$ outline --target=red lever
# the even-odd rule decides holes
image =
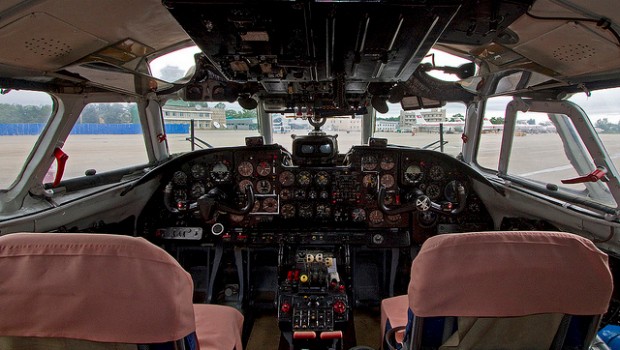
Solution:
[[[601,180],[603,181],[607,181],[606,175],[607,171],[604,167],[599,167],[589,174],[579,177],[560,181],[564,184],[572,184],[588,182],[596,182]]]
[[[62,151],[58,146],[54,151],[54,156],[57,162],[57,169],[54,181],[52,186],[55,187],[59,184],[61,180],[64,173],[66,162],[68,158],[68,155]]]

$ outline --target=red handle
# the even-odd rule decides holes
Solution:
[[[68,155],[62,151],[58,146],[54,151],[54,156],[57,162],[57,170],[54,181],[52,186],[55,187],[59,184],[61,180],[64,173],[66,162],[68,158]]]
[[[606,169],[602,167],[598,167],[598,168],[589,174],[579,177],[560,181],[564,184],[572,184],[588,182],[596,182],[600,180],[607,181],[606,176]]]

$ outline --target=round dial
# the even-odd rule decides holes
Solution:
[[[284,186],[290,186],[294,184],[295,177],[293,173],[289,171],[283,171],[279,176],[278,178],[280,183]]]
[[[224,182],[230,179],[230,171],[228,166],[225,162],[221,161],[214,164],[211,170],[211,178],[216,182]]]
[[[436,184],[432,184],[428,185],[425,192],[428,197],[434,200],[439,198],[441,194],[441,190],[439,186]]]
[[[294,194],[294,198],[299,200],[301,199],[305,199],[306,197],[306,191],[303,189],[295,189]]]
[[[329,205],[323,204],[319,204],[316,208],[316,217],[321,219],[325,219],[330,217],[332,209]]]
[[[430,168],[429,173],[430,178],[435,181],[438,181],[444,178],[445,173],[444,168],[438,165],[435,165]]]
[[[329,184],[329,176],[327,172],[325,171],[319,171],[315,176],[315,181],[318,186],[325,186]]]
[[[299,206],[298,213],[299,217],[303,218],[304,219],[309,219],[313,217],[313,208],[311,204],[302,204]]]
[[[302,171],[298,174],[297,179],[298,183],[302,186],[306,186],[310,184],[311,182],[311,174],[307,171]]]
[[[366,213],[364,209],[360,208],[354,208],[351,213],[352,221],[357,222],[362,222],[366,220]]]
[[[390,215],[386,216],[387,221],[391,223],[397,223],[401,221],[401,216],[400,214],[396,214],[394,215]]]
[[[372,155],[367,155],[369,156],[364,156],[362,159],[362,170],[367,171],[372,171],[376,169],[377,167],[378,162],[376,157]]]
[[[383,223],[384,219],[384,214],[379,210],[373,210],[369,215],[369,222],[375,225]]]
[[[266,161],[262,161],[258,163],[256,167],[257,173],[261,176],[266,176],[270,174],[271,172],[271,168],[270,164]]]
[[[424,176],[422,170],[419,165],[415,164],[410,164],[406,169],[404,173],[404,177],[405,181],[411,184],[414,184],[422,180]]]
[[[329,199],[329,193],[326,191],[324,190],[319,192],[319,198],[324,200]]]
[[[295,216],[296,210],[294,205],[289,203],[285,204],[281,207],[281,214],[284,219],[288,219],[296,217]]]
[[[184,172],[180,171],[176,171],[173,175],[172,181],[175,185],[182,186],[186,185],[187,183],[187,176]]]
[[[282,189],[280,192],[280,197],[282,200],[286,200],[290,199],[292,195],[291,194],[291,190],[287,189]]]
[[[262,179],[263,180],[258,180],[256,183],[256,191],[261,194],[266,194],[270,192],[272,188],[272,186],[270,182],[268,180]]]
[[[277,212],[278,206],[277,198],[269,197],[263,200],[262,205],[262,210],[265,212],[272,213]]]
[[[184,202],[187,198],[187,194],[185,190],[181,189],[175,189],[173,193],[173,197],[176,202]]]
[[[395,164],[394,158],[392,156],[388,155],[384,156],[383,156],[380,162],[380,168],[383,170],[390,170],[394,168]]]
[[[364,187],[368,188],[372,188],[377,186],[377,178],[376,174],[366,174],[363,178],[363,183]]]
[[[245,192],[245,188],[246,190],[247,186],[249,186],[253,187],[251,180],[245,179],[239,182],[239,188],[241,192]]]
[[[381,185],[387,188],[391,188],[395,183],[394,176],[390,174],[385,174],[381,176],[380,181]]]
[[[191,192],[191,196],[194,198],[198,198],[203,195],[204,195],[206,191],[205,186],[201,183],[197,183],[199,182],[192,184]]]
[[[308,190],[308,195],[307,195],[309,199],[317,199],[318,195],[317,191],[315,190],[310,190],[309,192]]]
[[[196,179],[201,179],[205,177],[206,173],[206,168],[204,165],[200,164],[194,164],[191,168],[191,172],[192,176]]]
[[[251,162],[247,161],[242,161],[238,166],[237,168],[238,172],[241,176],[247,177],[251,176],[254,169],[254,168]]]
[[[421,211],[417,212],[418,220],[418,221],[421,227],[429,227],[433,225],[437,222],[438,217],[436,213],[430,211],[426,211],[422,212]]]

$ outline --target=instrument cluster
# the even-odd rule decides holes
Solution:
[[[189,156],[166,177],[166,188],[163,192],[164,211],[155,226],[182,227],[204,227],[217,235],[228,232],[326,232],[382,230],[413,231],[425,236],[443,232],[463,230],[468,223],[492,222],[478,197],[473,193],[469,176],[464,170],[466,166],[455,159],[437,152],[412,149],[361,146],[355,147],[346,155],[344,164],[329,166],[296,166],[285,163],[286,152],[279,145],[256,147],[241,147],[222,150],[210,150]]]

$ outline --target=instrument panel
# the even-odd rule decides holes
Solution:
[[[150,201],[141,218],[144,234],[157,237],[185,239],[176,235],[183,227],[191,229],[193,239],[204,240],[220,239],[247,242],[269,241],[297,236],[310,240],[332,237],[336,240],[342,239],[341,234],[360,237],[359,241],[381,244],[389,241],[390,236],[405,236],[415,241],[423,241],[426,237],[440,233],[492,228],[492,220],[471,185],[472,170],[455,158],[433,151],[401,148],[358,146],[351,149],[340,165],[320,166],[294,166],[285,161],[288,153],[278,145],[255,147],[240,147],[199,151],[183,155],[163,171],[162,182],[164,186]],[[427,208],[420,204],[421,198],[430,203]]]

